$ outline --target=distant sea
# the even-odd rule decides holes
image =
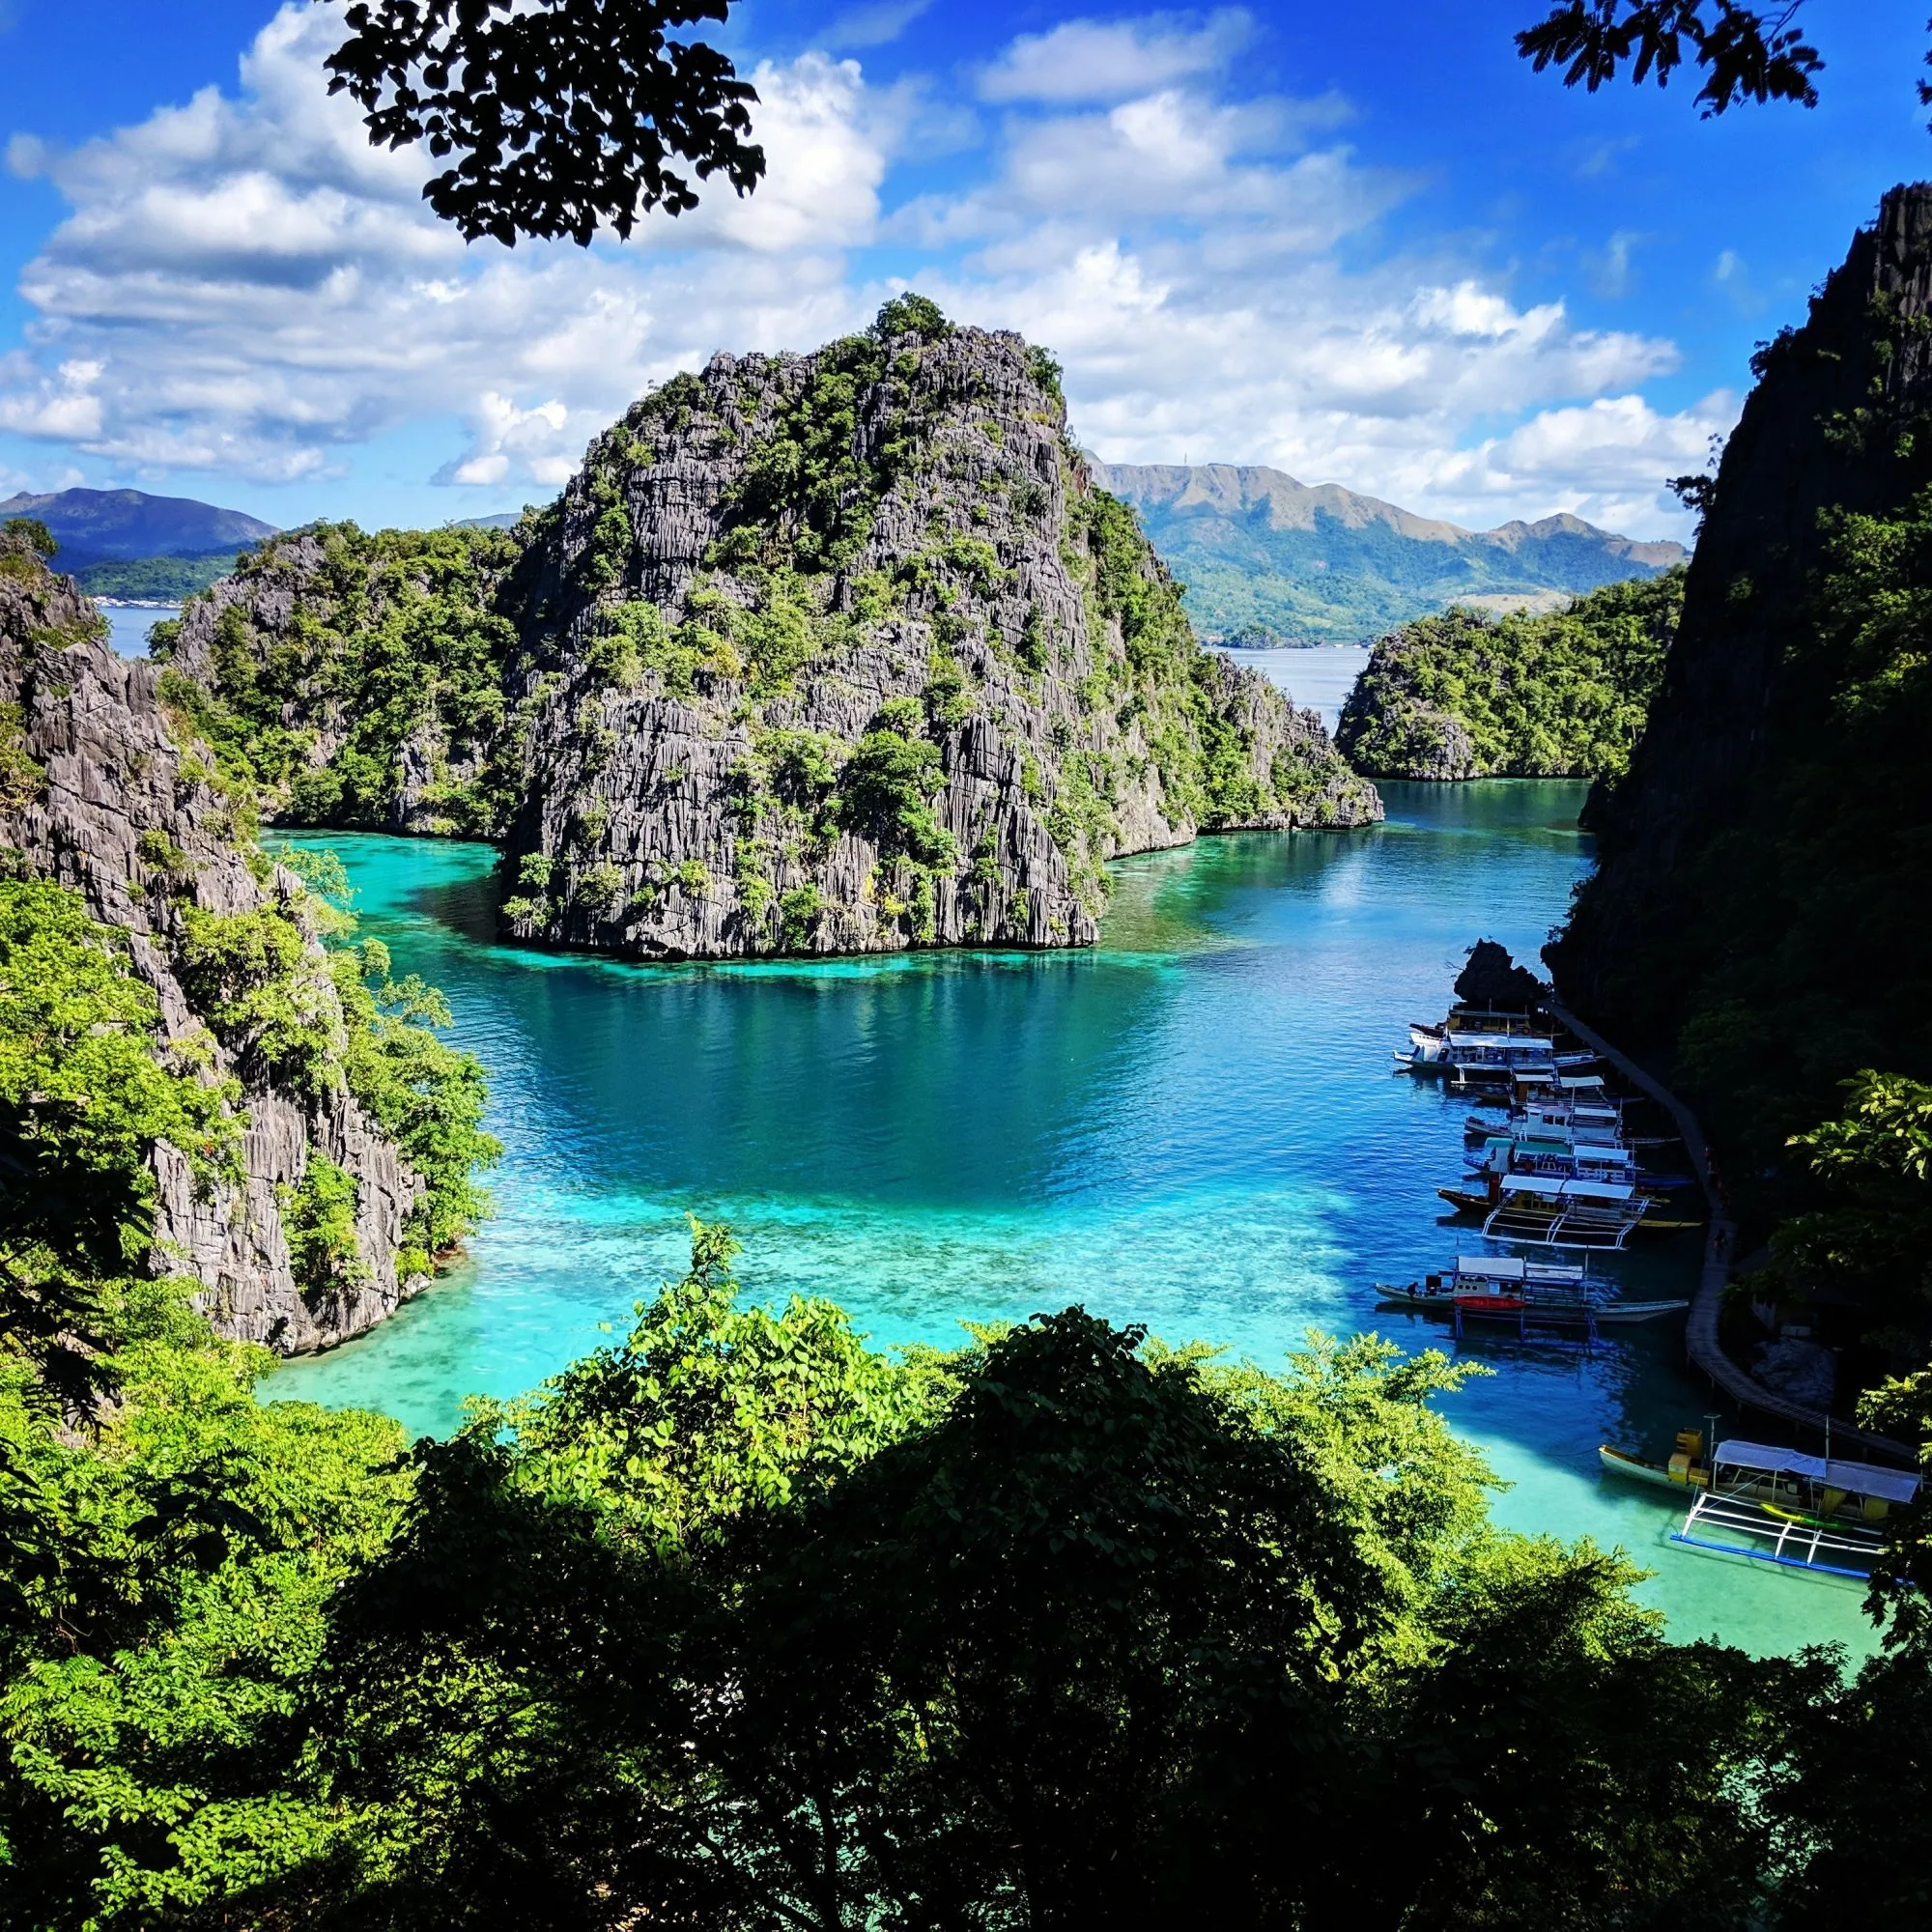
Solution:
[[[1226,649],[1224,654],[1240,665],[1260,670],[1293,698],[1298,707],[1316,709],[1330,731],[1335,728],[1341,708],[1361,671],[1367,667],[1371,653],[1368,646],[1346,645],[1274,649]]]
[[[123,657],[144,657],[148,655],[147,635],[156,622],[178,619],[182,611],[180,606],[100,606],[101,611],[109,623],[111,646]]]

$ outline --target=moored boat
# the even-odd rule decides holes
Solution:
[[[1679,1212],[1658,1213],[1654,1199],[1631,1185],[1533,1175],[1491,1175],[1483,1188],[1453,1186],[1438,1188],[1438,1195],[1459,1213],[1483,1216],[1483,1234],[1492,1238],[1544,1246],[1587,1249],[1622,1248],[1633,1233],[1677,1233],[1702,1225]]]
[[[1453,1267],[1406,1286],[1378,1284],[1378,1307],[1448,1317],[1459,1325],[1464,1321],[1500,1321],[1523,1329],[1536,1324],[1594,1329],[1603,1325],[1631,1325],[1685,1310],[1687,1300],[1620,1301],[1610,1284],[1591,1278],[1584,1267],[1572,1264],[1541,1263],[1520,1257],[1457,1256]]]
[[[1769,1445],[1734,1440],[1719,1443],[1712,1456],[1708,1482],[1691,1503],[1674,1542],[1783,1565],[1863,1577],[1884,1552],[1886,1529],[1893,1510],[1913,1503],[1920,1482],[1915,1473]]]
[[[1654,1463],[1605,1443],[1599,1447],[1600,1463],[1608,1472],[1630,1480],[1679,1492],[1709,1486],[1710,1468],[1700,1461],[1704,1441],[1700,1431],[1685,1431],[1676,1435],[1676,1448],[1666,1463]]]

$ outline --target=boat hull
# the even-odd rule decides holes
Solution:
[[[1542,1302],[1518,1296],[1461,1296],[1386,1289],[1378,1291],[1378,1309],[1389,1311],[1407,1311],[1450,1319],[1460,1312],[1463,1320],[1586,1327],[1593,1320],[1598,1327],[1633,1325],[1688,1310],[1689,1302],[1683,1299],[1619,1303]]]
[[[1638,1482],[1681,1495],[1690,1489],[1702,1489],[1708,1485],[1708,1472],[1700,1466],[1690,1469],[1688,1480],[1680,1480],[1664,1465],[1648,1462],[1607,1445],[1600,1445],[1600,1463],[1606,1471],[1628,1480]]]

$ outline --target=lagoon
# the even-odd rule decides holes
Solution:
[[[1388,822],[1366,833],[1230,836],[1118,863],[1101,946],[1076,954],[923,952],[872,960],[648,968],[496,945],[489,849],[477,845],[332,835],[355,885],[363,928],[449,995],[457,1038],[485,1062],[505,1159],[494,1181],[497,1208],[449,1277],[365,1339],[276,1372],[262,1393],[384,1408],[420,1433],[451,1430],[467,1393],[513,1394],[607,1339],[685,1258],[688,1213],[729,1221],[745,1243],[739,1277],[753,1295],[829,1294],[879,1344],[959,1342],[962,1321],[1012,1319],[1073,1302],[1177,1341],[1201,1338],[1269,1364],[1309,1330],[1378,1329],[1414,1348],[1449,1342],[1439,1325],[1375,1310],[1377,1280],[1409,1280],[1473,1241],[1438,1218],[1434,1189],[1459,1173],[1465,1105],[1390,1069],[1409,1018],[1439,1016],[1468,943],[1487,935],[1532,958],[1589,863],[1577,784],[1501,781],[1462,786],[1387,785]],[[1662,1456],[1675,1429],[1699,1425],[1716,1401],[1685,1364],[1679,1322],[1597,1347],[1476,1339],[1463,1352],[1495,1372],[1450,1401],[1449,1412],[1509,1483],[1496,1514],[1516,1527],[1621,1545],[1656,1575],[1640,1590],[1683,1639],[1715,1634],[1761,1652],[1834,1638],[1868,1649],[1858,1586],[1672,1546],[1668,1501],[1599,1475],[1603,1440]],[[1648,1292],[1689,1293],[1699,1249],[1690,1238],[1611,1264]]]

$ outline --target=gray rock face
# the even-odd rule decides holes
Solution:
[[[1096,937],[1110,855],[1181,844],[1204,829],[1353,826],[1381,816],[1374,789],[1346,771],[1314,712],[1296,713],[1267,681],[1198,647],[1170,580],[1123,507],[1095,489],[1070,442],[1052,375],[1017,336],[964,330],[853,337],[808,357],[721,357],[644,400],[601,440],[533,538],[541,546],[516,702],[528,722],[524,805],[511,833],[507,925],[520,936],[659,958],[888,951],[922,944],[1087,945]]]
[[[120,660],[100,641],[99,617],[71,580],[54,578],[14,552],[0,576],[0,702],[20,706],[20,746],[45,772],[40,796],[0,816],[0,838],[28,871],[80,891],[93,917],[129,934],[135,970],[157,993],[168,1039],[178,1042],[210,1034],[182,981],[178,949],[190,909],[234,916],[274,905],[300,917],[298,882],[267,866],[213,772],[212,757],[157,698],[156,666]],[[290,1352],[336,1343],[379,1321],[423,1280],[397,1278],[406,1218],[421,1194],[421,1183],[347,1091],[299,1094],[255,1073],[247,1059],[215,1040],[211,1074],[240,1077],[248,1115],[242,1185],[199,1194],[185,1159],[169,1147],[158,1150],[157,1268],[191,1274],[200,1285],[195,1300],[222,1333]],[[356,1280],[306,1298],[292,1274],[283,1204],[320,1147],[358,1183]],[[320,947],[311,936],[299,976],[318,1024],[340,1037],[343,1014]]]

